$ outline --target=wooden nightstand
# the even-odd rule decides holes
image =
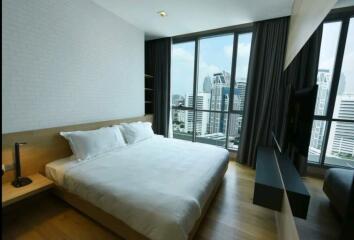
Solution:
[[[28,197],[36,194],[50,188],[55,184],[53,183],[54,182],[40,174],[35,174],[28,177],[32,180],[32,183],[23,187],[17,188],[13,187],[11,183],[11,182],[4,183],[2,186],[2,207],[4,207],[11,204]]]

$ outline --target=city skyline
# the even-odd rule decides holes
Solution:
[[[202,86],[204,80],[207,76],[212,77],[214,73],[219,73],[224,71],[231,73],[232,54],[233,44],[233,35],[225,35],[221,36],[202,39],[200,45],[199,65],[198,66],[199,71],[198,76],[198,86]],[[193,93],[194,55],[194,42],[186,42],[188,43],[173,44],[172,51],[171,75],[173,79],[171,82],[171,92],[174,94],[184,95]],[[249,54],[251,43],[252,35],[251,33],[239,34],[237,69],[236,80],[245,82],[247,78]],[[198,87],[198,92],[202,92],[202,88]]]
[[[353,159],[354,155],[354,128],[350,131],[350,124],[344,123],[333,123],[330,133],[326,155],[327,159],[332,158],[328,161],[336,161],[335,157],[340,155],[344,152],[347,154],[351,152],[351,156],[347,156]],[[349,94],[345,93],[346,85],[347,81],[345,75],[341,74],[340,83],[338,87],[338,92],[335,103],[334,116],[340,119],[350,119],[354,120],[354,94]],[[315,108],[315,115],[326,115],[328,101],[331,88],[330,88],[332,73],[327,69],[319,69],[317,77],[318,90]],[[326,121],[315,120],[313,123],[309,152],[309,157],[311,161],[319,162],[319,156],[322,148],[325,131],[327,125]],[[347,135],[343,133],[343,128],[353,135]],[[341,141],[344,144],[340,144]]]
[[[317,79],[318,89],[315,110],[315,115],[326,115],[331,87],[334,67],[334,60],[336,59],[337,47],[341,26],[341,22],[333,22],[324,24],[322,38]],[[354,61],[354,24],[353,19],[351,19],[348,32],[342,66],[334,109],[333,118],[354,120],[354,69],[352,65]],[[349,123],[337,122],[333,121],[331,127],[328,140],[327,152],[325,153],[326,159],[326,163],[344,165],[351,164],[354,168],[354,164],[344,160],[354,159],[354,123]],[[311,161],[318,162],[323,146],[325,135],[325,131],[328,126],[328,122],[319,120],[315,120],[313,124],[309,153],[309,157]]]
[[[205,51],[200,51],[199,62],[199,72],[198,85],[206,76],[210,76],[214,73],[225,71],[231,72],[232,49],[233,43],[233,35],[201,39],[209,41],[202,41]],[[194,42],[188,42],[186,43],[174,44],[172,48],[172,62],[171,75],[173,79],[171,88],[171,92],[182,95],[186,93],[193,93]],[[326,23],[323,30],[320,57],[321,61],[319,63],[318,69],[328,69],[332,74],[334,65],[341,26],[340,22]],[[237,81],[245,81],[247,77],[248,65],[248,59],[249,55],[248,50],[250,48],[252,33],[246,33],[239,36],[238,54],[246,57],[238,59],[237,72],[236,77]],[[354,67],[352,67],[354,56],[354,44],[346,44],[344,57],[341,70],[342,74],[346,76],[348,83],[345,90],[346,94],[354,93]],[[347,42],[354,43],[354,20],[351,19],[348,30]],[[222,49],[218,48],[223,45]],[[212,61],[209,59],[215,59]]]
[[[216,145],[224,146],[227,140],[229,148],[237,149],[240,137],[242,122],[242,115],[238,114],[233,114],[227,113],[230,99],[230,74],[224,71],[220,73],[215,73],[213,77],[205,77],[203,84],[203,91],[197,93],[196,100],[197,109],[211,110],[220,112],[197,111],[195,115],[195,122],[193,119],[194,115],[193,111],[188,111],[176,109],[172,109],[172,117],[174,137],[187,140],[191,140],[191,136],[194,126],[197,139],[199,141]],[[235,110],[243,110],[244,102],[246,87],[246,82],[237,82],[235,86],[233,108]],[[184,96],[174,94],[172,97],[174,106],[178,106],[182,105],[186,107],[193,107],[193,94],[188,94]],[[227,128],[227,124],[231,124],[229,128]]]
[[[229,99],[233,41],[233,34],[200,39],[197,87],[197,109],[223,111],[228,111]],[[317,83],[319,87],[316,100],[315,115],[321,116],[326,115],[331,87],[341,25],[339,21],[324,24],[319,61]],[[194,49],[194,42],[174,44],[172,52],[172,81],[171,88],[172,104],[176,106],[181,104],[187,107],[193,107]],[[354,120],[354,73],[354,68],[352,64],[354,60],[354,42],[354,23],[352,18],[348,30],[347,42],[345,48],[337,94],[335,101],[335,109],[333,117],[346,118]],[[242,120],[242,115],[234,115],[197,111],[195,125],[197,136],[213,139],[221,145],[226,141],[226,123],[230,123],[229,136],[233,137],[233,143],[239,143],[235,140],[240,135]],[[234,98],[233,109],[243,110],[246,87],[252,33],[239,35],[237,54]],[[346,159],[354,159],[354,137],[345,135],[343,129],[351,130],[354,124],[341,124],[333,123],[330,132],[329,141],[325,158],[332,159],[346,156]],[[313,161],[318,161],[324,140],[327,121],[314,120],[309,151],[309,157]],[[175,131],[192,133],[193,129],[193,111],[186,112],[174,110],[173,119],[178,119],[181,125],[174,125]],[[349,96],[346,101],[346,115],[336,116],[337,110],[344,106],[342,100],[345,96]],[[179,126],[186,127],[183,129]],[[244,83],[243,87],[240,83]]]
[[[233,110],[243,110],[248,70],[252,37],[252,33],[237,34],[237,48],[234,97],[234,102],[230,105],[230,85],[233,80],[231,78],[234,36],[233,34],[227,34],[215,37],[203,38],[199,41],[199,63],[197,67],[198,71],[197,88],[195,97],[197,109],[207,111],[197,111],[195,115],[190,111],[186,111],[174,109],[172,111],[174,137],[191,140],[191,135],[194,127],[196,133],[197,141],[223,146],[228,142],[228,147],[237,149],[242,123],[242,115],[228,113],[230,106],[232,106]],[[172,78],[171,91],[172,105],[179,106],[194,107],[193,101],[194,79],[194,53],[195,42],[185,42],[187,43],[174,44],[172,50],[171,74]],[[226,111],[227,113],[221,112],[205,112],[210,110],[215,111]],[[196,117],[195,121],[192,116]],[[225,136],[229,136],[228,140]]]
[[[341,25],[339,22],[332,22],[324,25],[323,30],[319,63],[319,68],[317,78],[318,90],[315,109],[315,115],[326,115],[330,93],[332,85],[332,80],[334,68],[334,62],[336,58],[337,48]],[[354,59],[354,23],[352,18],[349,27],[341,70],[332,118],[354,120],[354,69],[352,66]],[[330,164],[354,167],[354,124],[349,122],[332,121],[328,136],[327,149],[325,153],[325,163]],[[329,126],[327,121],[315,120],[313,124],[309,152],[309,161],[320,162],[320,157],[325,139],[326,130]]]

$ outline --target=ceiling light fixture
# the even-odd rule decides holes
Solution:
[[[163,11],[159,11],[158,14],[162,17],[168,16],[167,15],[167,13],[166,12],[162,10]]]

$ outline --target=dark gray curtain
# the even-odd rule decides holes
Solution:
[[[287,33],[289,18],[287,17],[258,22],[256,23],[252,42],[253,46],[251,54],[245,110],[243,118],[243,124],[241,136],[241,142],[238,155],[238,159],[241,163],[245,163],[255,168],[255,159],[257,146],[272,146],[271,126],[275,109],[273,108],[276,98],[275,94],[283,77],[283,67],[285,55]]]
[[[153,102],[153,112],[154,116],[153,121],[153,129],[156,134],[160,134],[166,136],[168,135],[169,116],[170,96],[170,74],[171,52],[171,38],[164,38],[145,42],[145,73],[153,76],[154,93]]]
[[[284,92],[285,87],[289,91],[290,88],[296,91],[308,88],[312,88],[317,82],[317,78],[318,64],[321,44],[322,32],[322,24],[314,33],[288,67],[284,73],[284,85],[280,90],[280,92]],[[302,176],[306,173],[308,156],[308,149],[310,142],[312,126],[306,123],[305,126],[301,124],[301,129],[294,129],[292,130],[302,135],[302,144],[308,148],[301,149],[302,153],[297,153],[297,149],[290,145],[288,149],[290,156]],[[302,116],[296,115],[294,121],[303,121],[308,122],[312,120],[312,116],[306,116],[300,113]],[[282,110],[287,108],[285,107],[280,106]],[[285,98],[289,97],[289,92],[288,94]],[[285,103],[288,101],[279,101]],[[286,118],[284,114],[282,118]],[[300,118],[306,118],[305,119],[300,120]],[[311,102],[307,103],[311,105]]]
[[[249,72],[247,94],[241,139],[238,157],[238,161],[249,165],[255,168],[256,160],[256,151],[258,146],[273,146],[272,130],[276,129],[276,125],[282,124],[286,117],[287,102],[292,88],[296,90],[306,87],[312,86],[316,83],[316,79],[322,29],[321,26],[313,35],[286,70],[287,71],[283,71],[286,47],[286,42],[289,18],[287,17],[258,22],[255,26]]]

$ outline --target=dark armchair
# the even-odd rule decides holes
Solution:
[[[326,194],[330,200],[331,204],[342,219],[346,216],[348,209],[350,199],[350,195],[353,182],[354,169],[348,169],[332,168],[327,171],[324,182],[323,189]]]

